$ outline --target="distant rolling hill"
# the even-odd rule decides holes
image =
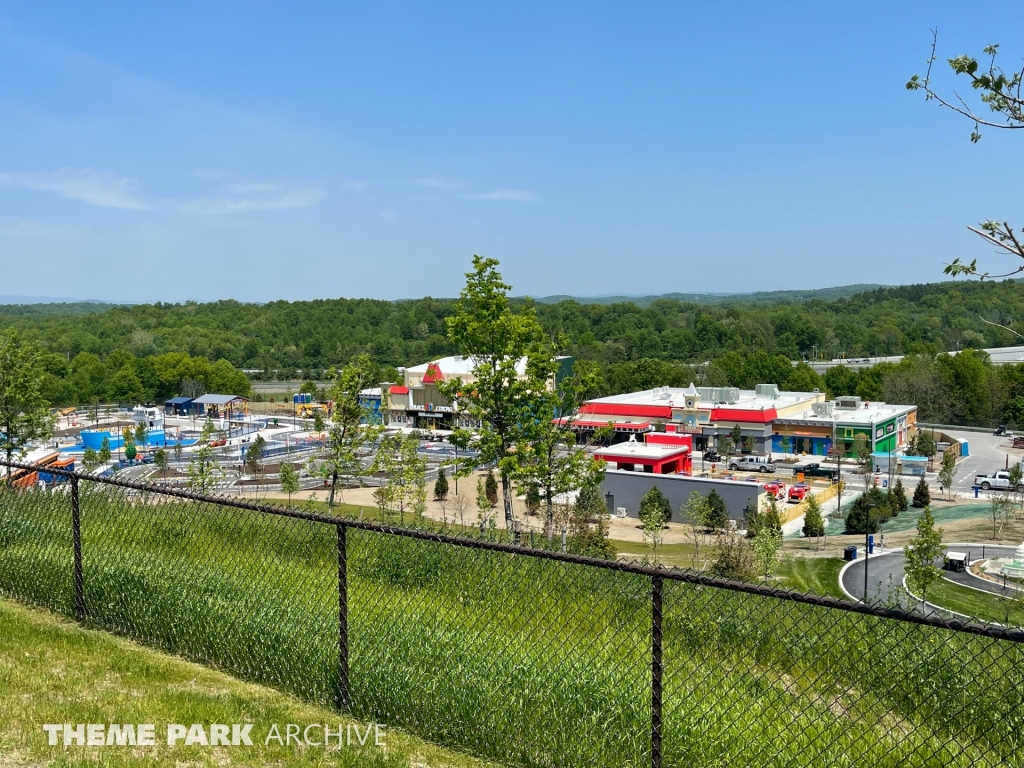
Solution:
[[[847,297],[886,286],[878,284],[856,284],[829,288],[745,293],[673,293],[645,296],[616,295],[587,297],[577,297],[565,295],[555,295],[533,299],[538,303],[553,304],[569,300],[584,304],[598,304],[629,303],[644,307],[660,299],[707,305],[719,305],[731,303],[741,303],[745,304],[764,303],[802,302],[812,300],[828,301]]]

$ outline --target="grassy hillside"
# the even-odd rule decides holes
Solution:
[[[86,630],[57,617],[0,598],[0,723],[0,764],[7,766],[61,765],[148,766],[262,766],[276,764],[302,766],[346,766],[353,768],[466,767],[485,765],[480,761],[440,748],[399,732],[385,732],[386,749],[357,743],[340,748],[281,746],[275,741],[264,744],[272,724],[293,724],[330,723],[332,729],[356,721],[273,690],[240,681],[223,673],[130,643],[102,632]],[[151,747],[49,747],[43,723],[153,723],[156,727],[157,743]],[[167,746],[166,725],[171,724],[253,723],[252,746],[225,747]],[[315,728],[310,733],[312,740],[321,740]]]
[[[503,762],[527,766],[639,766],[647,763],[650,710],[650,583],[647,577],[354,530],[348,534],[349,632],[353,711],[361,720],[379,719],[427,738]],[[665,765],[873,765],[1022,764],[1019,736],[1024,726],[1024,646],[718,589],[666,581],[664,609],[665,689]],[[329,702],[335,694],[337,647],[337,541],[331,527],[247,512],[83,489],[84,576],[90,623],[316,702]],[[34,491],[0,498],[0,590],[66,612],[71,608],[71,545],[65,497]],[[984,702],[984,706],[949,708],[950,700]]]

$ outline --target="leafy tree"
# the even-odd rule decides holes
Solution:
[[[263,453],[267,443],[261,435],[257,435],[255,439],[251,442],[245,453],[244,464],[246,471],[257,478],[257,495],[259,490],[259,478],[263,470]]]
[[[750,499],[744,511],[744,524],[748,538],[753,538],[759,529],[763,525],[765,515],[759,508],[756,499]]]
[[[671,516],[671,507],[668,501],[656,486],[652,486],[650,490],[642,497],[638,515],[641,525],[644,540],[649,543],[653,550],[655,557],[657,556],[657,548],[663,537],[663,531],[666,522]]]
[[[688,523],[690,535],[694,543],[694,554],[693,565],[695,569],[700,569],[700,555],[701,547],[706,543],[709,529],[709,518],[711,514],[709,499],[698,491],[691,491],[685,504],[680,511],[684,520]],[[665,499],[655,486],[651,491],[657,491],[658,495],[654,500],[659,503],[658,499]],[[668,503],[666,498],[664,503]]]
[[[291,505],[291,498],[293,493],[297,493],[300,488],[299,472],[293,464],[284,462],[280,466],[280,483],[281,491],[288,495],[288,504]]]
[[[485,479],[485,490],[487,498],[492,507],[497,506],[498,498],[498,489],[497,482],[492,471],[488,470]]]
[[[310,467],[329,481],[328,510],[333,513],[339,480],[343,478],[351,482],[360,482],[367,471],[362,462],[364,448],[375,441],[381,430],[381,425],[372,423],[367,416],[367,408],[359,401],[359,392],[373,383],[373,376],[377,369],[368,356],[362,355],[344,367],[333,383],[331,393],[334,404],[330,422],[326,427],[327,443],[321,455]]]
[[[536,515],[540,509],[542,501],[539,488],[534,482],[527,486],[525,493],[525,504],[529,515]]]
[[[946,451],[943,455],[942,463],[938,476],[940,484],[945,490],[948,495],[951,491],[955,473],[955,455],[950,451]]]
[[[1009,480],[1014,496],[1015,502],[1019,505],[1021,497],[1021,493],[1024,488],[1024,469],[1020,462],[1016,462],[1009,468]]]
[[[783,538],[781,530],[765,525],[760,528],[752,541],[752,547],[758,573],[763,575],[765,579],[769,578],[778,566],[779,554],[782,544]]]
[[[33,344],[25,342],[16,330],[9,329],[0,336],[0,441],[0,445],[8,462],[25,455],[30,442],[45,439],[51,435],[54,421],[48,410],[49,403],[42,395],[40,388],[44,373],[40,364],[40,350]],[[8,484],[12,482],[13,474],[7,471]]]
[[[924,477],[921,477],[915,488],[912,503],[913,508],[921,508],[928,507],[931,501],[929,488]]]
[[[483,535],[491,517],[493,505],[487,493],[485,482],[483,477],[477,477],[477,489],[476,500],[478,512],[478,518],[481,536]]]
[[[707,504],[707,514],[705,520],[706,526],[713,531],[721,530],[727,527],[729,520],[729,512],[724,500],[717,492],[716,490],[712,489],[706,498]]]
[[[810,494],[807,498],[804,525],[802,531],[804,536],[809,538],[812,537],[819,541],[825,534],[825,523],[820,504],[814,494]]]
[[[154,463],[162,472],[166,472],[168,465],[168,459],[166,451],[163,448],[157,449],[153,455]]]
[[[1012,503],[1008,497],[1004,496],[993,496],[990,501],[989,515],[992,523],[992,538],[997,539],[1009,515]]]
[[[917,535],[908,542],[904,549],[904,568],[908,585],[912,590],[920,591],[923,602],[927,599],[928,588],[942,577],[941,571],[934,563],[942,555],[943,549],[942,541],[943,529],[935,529],[935,523],[930,507],[926,506],[917,524]]]
[[[102,465],[110,462],[111,458],[110,442],[108,437],[104,436],[101,441],[101,447],[97,454],[97,457]]]
[[[580,408],[598,389],[597,367],[587,361],[577,362],[571,375],[556,383],[558,364],[552,349],[547,347],[534,352],[528,360],[527,375],[529,384],[524,400],[532,414],[525,418],[512,464],[515,479],[537,488],[546,507],[545,532],[549,540],[553,537],[555,499],[562,495],[570,495],[585,487],[599,485],[603,471],[603,462],[598,462],[578,444],[574,427]],[[567,533],[565,529],[570,516],[566,514],[563,518],[563,539]]]
[[[180,437],[175,443],[172,450],[173,450],[176,462],[180,463],[182,459],[183,450],[183,446]]]
[[[778,503],[774,496],[769,496],[767,502],[767,508],[762,519],[760,528],[768,528],[776,532],[781,536],[782,528],[781,516],[778,507]]]
[[[82,463],[87,472],[92,472],[100,463],[96,449],[86,447],[83,453]]]
[[[729,435],[733,446],[736,450],[740,450],[743,447],[745,447],[741,428],[739,424],[735,424],[732,428]]]
[[[434,486],[434,500],[442,500],[446,499],[449,491],[449,486],[444,467],[439,467],[437,479]]]
[[[717,538],[716,556],[711,565],[710,572],[712,576],[743,582],[751,581],[755,574],[754,552],[750,542],[743,537],[726,532],[721,532]]]
[[[496,260],[473,256],[473,271],[466,274],[466,282],[452,315],[447,318],[449,338],[462,355],[471,359],[476,382],[467,387],[457,378],[440,383],[439,390],[448,400],[456,404],[460,412],[482,424],[477,434],[478,466],[495,463],[500,474],[506,530],[512,531],[514,522],[512,478],[516,468],[516,459],[513,448],[522,442],[522,431],[533,414],[535,380],[521,377],[517,368],[522,360],[538,354],[542,350],[543,332],[531,306],[514,313],[507,296],[510,286],[503,282]],[[456,430],[452,440],[461,447],[468,447],[469,437],[467,430]]]
[[[876,487],[872,487],[856,499],[852,504],[846,518],[845,533],[852,534],[877,533],[883,523],[891,517],[891,509],[889,505],[889,496]]]
[[[207,493],[212,490],[222,474],[214,449],[210,446],[208,441],[202,441],[193,453],[188,468],[189,487],[198,493]]]
[[[932,66],[936,60],[937,33],[934,33],[932,48],[925,77],[913,75],[905,87],[912,91],[924,90],[926,100],[932,100],[973,122],[974,127],[970,136],[971,143],[977,143],[981,138],[981,126],[1003,129],[1024,129],[1024,99],[1020,96],[1024,70],[1007,72],[996,64],[999,44],[987,45],[982,51],[988,59],[987,67],[981,66],[976,58],[964,54],[947,60],[954,74],[966,77],[974,91],[980,92],[981,112],[986,108],[994,117],[985,118],[956,93],[956,102],[941,96],[932,86]],[[1024,259],[1024,247],[1008,223],[988,220],[975,227],[967,228],[1004,253]],[[981,279],[1012,276],[1024,270],[1024,264],[1003,274],[994,276],[978,267],[976,258],[968,264],[956,258],[944,270],[946,274],[975,276]]]
[[[901,478],[897,478],[895,484],[891,490],[891,494],[892,498],[891,503],[894,512],[905,511],[908,509],[908,501],[903,483]]]
[[[147,437],[147,428],[145,423],[141,422],[136,425],[134,432],[134,441],[137,446],[145,446]]]
[[[567,551],[576,554],[604,559],[615,559],[616,549],[609,535],[609,512],[597,485],[585,485],[579,492],[569,514],[567,545]]]
[[[318,435],[323,433],[326,427],[326,422],[322,410],[318,409],[313,413],[313,432]]]

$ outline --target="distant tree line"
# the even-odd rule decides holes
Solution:
[[[1024,424],[1024,370],[1017,366],[993,367],[979,351],[949,357],[944,351],[1014,344],[1017,338],[993,322],[1024,332],[1024,292],[1017,281],[974,283],[944,283],[876,289],[827,302],[819,300],[771,304],[736,301],[711,306],[661,299],[642,307],[631,303],[587,304],[569,300],[532,306],[523,299],[509,301],[514,313],[532,309],[547,338],[559,339],[559,351],[596,364],[598,394],[612,394],[665,385],[732,385],[747,389],[758,383],[774,383],[784,389],[860,395],[863,399],[918,403],[924,420],[959,423],[1003,421]],[[429,298],[392,302],[363,299],[343,299],[254,305],[231,301],[103,307],[83,314],[82,305],[51,305],[46,311],[0,306],[0,327],[11,326],[43,349],[47,372],[46,397],[53,404],[160,398],[180,393],[184,381],[211,391],[247,394],[249,384],[236,368],[264,371],[267,377],[323,378],[364,354],[386,372],[458,352],[445,325],[455,312],[455,300]],[[792,360],[843,355],[850,357],[909,354],[900,365],[882,364],[859,372],[840,366],[819,377],[808,365],[792,366]]]

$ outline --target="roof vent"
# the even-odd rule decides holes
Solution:
[[[757,384],[755,388],[755,394],[759,397],[766,397],[772,399],[777,399],[779,396],[779,390],[777,385],[773,384]]]

